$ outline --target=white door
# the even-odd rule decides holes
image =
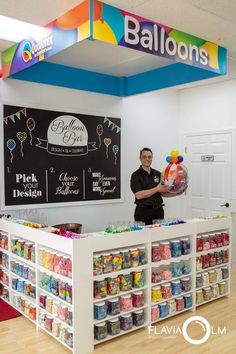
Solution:
[[[229,213],[229,207],[231,195],[231,180],[232,176],[231,167],[231,158],[232,136],[232,132],[221,132],[219,133],[203,133],[187,135],[186,134],[185,163],[189,173],[189,188],[187,193],[188,207],[188,217],[203,217],[221,214],[225,214]]]

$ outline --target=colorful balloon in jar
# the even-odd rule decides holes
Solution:
[[[179,154],[178,150],[172,150],[170,156],[167,156],[166,160],[168,163],[168,165],[162,173],[161,180],[164,185],[169,187],[169,192],[175,194],[177,194],[181,192],[187,187],[188,181],[188,172],[186,167],[182,164],[183,160],[183,157],[179,155]]]

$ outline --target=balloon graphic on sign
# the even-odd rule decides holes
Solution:
[[[17,132],[17,133],[16,135],[21,144],[21,153],[22,157],[24,156],[23,149],[23,143],[26,139],[27,137],[27,133],[25,132]]]
[[[97,125],[96,131],[98,135],[99,139],[99,147],[101,147],[101,136],[103,133],[103,127],[100,123],[99,125]]]
[[[113,145],[112,150],[115,156],[114,164],[116,165],[117,157],[117,153],[119,152],[119,148],[118,145]]]
[[[13,159],[13,155],[12,151],[15,149],[16,145],[16,143],[14,139],[9,139],[6,143],[8,149],[10,150],[11,158],[10,162],[12,163]]]
[[[32,136],[32,132],[35,128],[35,120],[32,118],[28,118],[26,122],[26,125],[29,131],[30,137],[30,144],[32,147],[32,141],[33,137]]]
[[[104,138],[104,143],[106,147],[106,157],[108,160],[108,148],[111,143],[111,139],[109,138]]]

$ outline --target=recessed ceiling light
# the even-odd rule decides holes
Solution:
[[[46,28],[35,25],[8,17],[0,15],[0,39],[1,39],[13,42],[19,42],[23,39],[29,36],[32,36],[35,40],[39,40],[48,35],[50,31]]]

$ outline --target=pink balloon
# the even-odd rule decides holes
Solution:
[[[29,130],[33,130],[35,127],[35,120],[32,118],[28,118],[26,124],[26,125]]]
[[[100,124],[98,125],[96,130],[98,135],[101,136],[103,133],[103,126]]]

